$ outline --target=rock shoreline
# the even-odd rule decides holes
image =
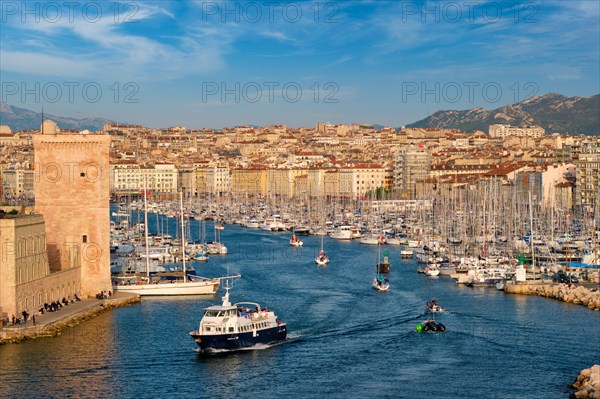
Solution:
[[[570,396],[571,399],[600,399],[600,365],[595,365],[590,368],[582,370],[581,372],[572,385],[575,390]]]
[[[578,286],[565,284],[507,284],[504,289],[505,293],[527,295],[536,295],[561,301],[585,306],[593,310],[600,311],[600,291],[596,290],[591,290],[582,286]]]
[[[51,323],[43,325],[29,326],[21,328],[8,330],[8,329],[0,330],[2,334],[0,337],[0,344],[17,343],[28,340],[61,335],[62,330],[66,328],[75,326],[85,321],[93,318],[111,309],[128,306],[141,302],[140,295],[133,295],[122,298],[108,299],[96,305]]]

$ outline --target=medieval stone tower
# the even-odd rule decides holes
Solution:
[[[52,273],[56,273],[77,268],[81,270],[81,293],[85,296],[94,296],[98,291],[111,289],[110,268],[110,256],[109,175],[109,161],[110,135],[46,133],[33,135],[33,143],[35,155],[35,213],[43,215],[45,222],[49,266]]]

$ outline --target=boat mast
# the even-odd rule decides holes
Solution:
[[[146,264],[146,272],[149,283],[150,279],[150,275],[149,256],[149,242],[148,233],[147,200],[147,177],[144,173],[144,224],[145,242]]]
[[[182,259],[182,263],[183,273],[184,283],[187,282],[186,272],[185,253],[185,232],[184,227],[183,206],[183,193],[181,192],[179,193],[180,197],[180,208],[181,230],[181,239]]]
[[[533,213],[531,199],[531,192],[529,191],[529,200],[530,222],[530,242],[531,250],[532,268],[533,278],[535,281],[535,260],[534,243],[533,222]]]

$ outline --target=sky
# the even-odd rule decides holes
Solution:
[[[345,123],[368,123],[399,127],[419,120],[441,109],[495,108],[553,91],[572,97],[600,94],[600,1],[587,1],[317,1],[295,2],[273,1],[94,1],[88,2],[52,1],[30,2],[3,0],[0,4],[0,100],[14,106],[73,118],[104,117],[120,122],[156,127],[183,126],[190,128],[283,124],[292,127],[313,126],[318,122]]]

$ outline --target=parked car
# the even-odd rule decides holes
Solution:
[[[554,282],[565,283],[578,283],[579,281],[577,277],[578,276],[568,274],[564,272],[558,272],[556,273],[555,273],[552,279]]]

